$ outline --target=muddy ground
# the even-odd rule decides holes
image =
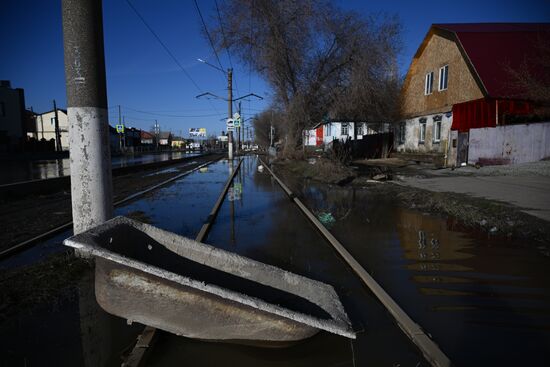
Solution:
[[[521,208],[505,203],[497,201],[473,197],[463,194],[448,192],[436,192],[400,185],[393,178],[401,174],[411,174],[406,168],[402,169],[396,166],[368,167],[360,165],[353,166],[343,166],[326,159],[318,159],[314,161],[276,161],[275,165],[278,170],[283,170],[287,174],[309,179],[328,184],[333,184],[369,190],[376,194],[390,196],[396,199],[399,204],[407,208],[451,219],[466,230],[472,229],[487,233],[488,235],[527,240],[530,245],[550,244],[550,227],[547,222],[523,212]]]
[[[34,195],[22,198],[5,199],[0,202],[0,221],[1,225],[0,238],[0,251],[38,235],[72,220],[70,192],[66,191],[44,195]],[[165,167],[141,171],[113,178],[114,201],[122,199],[138,191],[145,189],[193,168],[209,160],[221,158],[221,155],[209,155],[209,156],[193,158],[186,162],[180,163],[169,170]],[[162,172],[157,174],[150,174],[158,171]]]

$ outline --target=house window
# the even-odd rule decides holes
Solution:
[[[348,135],[348,124],[342,124],[341,127],[341,135],[346,136]]]
[[[425,79],[425,95],[429,95],[432,94],[433,90],[433,83],[434,73],[432,72],[430,72],[426,74]]]
[[[53,117],[49,120],[51,121],[51,125],[55,125],[55,117]]]
[[[357,135],[364,135],[363,132],[363,124],[357,124]]]
[[[445,65],[439,69],[439,91],[442,91],[447,89],[448,81],[448,65]]]
[[[406,136],[405,137],[406,131],[406,124],[405,122],[401,122],[399,126],[398,137],[399,144],[404,144]]]
[[[434,122],[433,127],[433,142],[435,143],[439,143],[441,139],[441,130],[442,116],[438,115],[440,116],[435,116],[433,119]]]
[[[326,136],[331,136],[331,124],[326,124],[325,126],[326,128],[325,127]]]
[[[5,117],[6,115],[5,107],[5,103],[4,102],[0,102],[0,116]]]
[[[422,144],[425,142],[426,132],[426,119],[424,118],[422,118],[418,121],[420,122],[419,137],[419,143]]]

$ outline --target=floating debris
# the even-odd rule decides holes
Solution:
[[[322,224],[326,226],[330,226],[334,224],[336,220],[335,219],[332,214],[333,213],[327,212],[319,212],[317,215],[317,217]]]

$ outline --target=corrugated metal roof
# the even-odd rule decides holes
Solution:
[[[550,47],[550,23],[468,23],[466,24],[433,24],[434,28],[454,33],[458,41],[469,59],[478,76],[490,97],[502,98],[511,97],[522,97],[521,92],[514,87],[507,69],[519,70],[521,66],[525,66],[529,72],[550,81],[550,77],[541,64],[541,46]]]

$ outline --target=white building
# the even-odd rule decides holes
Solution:
[[[47,140],[56,140],[55,127],[55,111],[53,110],[51,111],[36,115],[36,137],[40,140],[44,139]],[[68,121],[67,114],[66,110],[58,109],[57,112],[58,114],[61,145],[62,150],[69,150],[69,126]]]
[[[334,121],[318,123],[311,129],[304,131],[304,142],[306,146],[319,146],[323,144],[329,144],[336,140],[344,141],[348,139],[355,140],[362,140],[363,136],[381,133],[386,133],[390,131],[390,123],[350,122]]]

